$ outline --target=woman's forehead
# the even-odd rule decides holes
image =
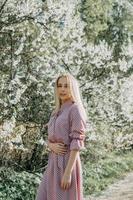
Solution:
[[[69,83],[69,82],[68,78],[63,76],[64,77],[60,77],[58,80],[58,84],[61,83]]]

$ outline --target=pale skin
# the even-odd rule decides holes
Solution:
[[[66,167],[62,178],[61,181],[61,188],[66,190],[67,189],[70,187],[71,183],[71,177],[73,168],[77,157],[79,153],[79,150],[78,150],[74,149],[76,150],[71,150],[70,153],[69,159]],[[69,84],[66,77],[62,77],[58,80],[57,89],[58,95],[60,99],[62,104],[69,100],[71,100],[71,96]],[[67,147],[62,143],[56,143],[48,142],[48,146],[54,153],[63,155],[64,154],[67,152]]]

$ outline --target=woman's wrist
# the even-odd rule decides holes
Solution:
[[[65,176],[69,176],[68,177],[72,174],[72,170],[65,170],[64,172]]]
[[[52,142],[48,141],[48,147],[51,152],[52,150]]]

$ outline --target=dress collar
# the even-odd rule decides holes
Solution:
[[[65,102],[61,105],[60,110],[61,110],[67,107],[73,103],[75,102],[71,100],[69,100]]]

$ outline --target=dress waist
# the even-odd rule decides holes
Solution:
[[[70,144],[68,144],[65,142],[61,140],[56,140],[58,139],[54,140],[48,140],[51,142],[56,143],[60,143],[58,142],[62,143],[66,144],[64,145],[68,147],[67,152],[65,154],[61,155],[62,154],[57,154],[53,151],[49,152],[54,156],[57,156],[57,164],[59,168],[63,170],[69,157],[70,151]]]
[[[56,156],[57,157],[57,161],[58,169],[59,167],[62,171],[64,169],[66,165],[69,158],[70,153],[70,149],[68,149],[66,153],[62,155],[60,154],[56,154],[56,153],[52,151],[50,152],[52,156]]]

